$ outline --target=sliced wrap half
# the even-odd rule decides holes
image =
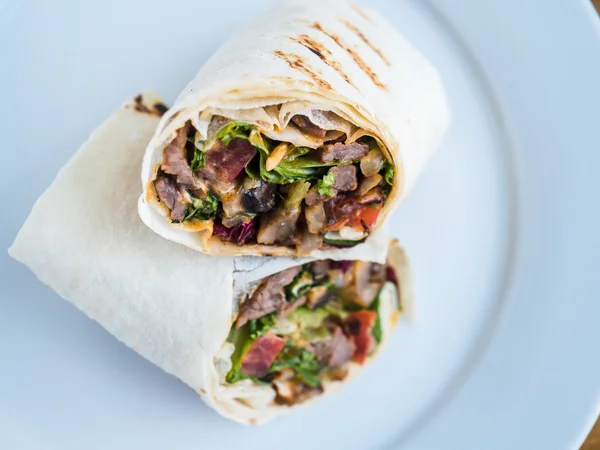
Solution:
[[[382,225],[387,215],[406,197],[448,127],[450,115],[442,82],[435,68],[380,15],[343,0],[310,1],[293,0],[279,3],[243,30],[231,37],[212,57],[179,96],[174,106],[162,119],[146,151],[142,171],[144,194],[139,206],[142,219],[152,230],[169,239],[208,254],[299,255],[324,256],[333,248],[356,246]],[[155,216],[147,213],[148,208],[158,212]]]
[[[260,423],[306,404],[334,390],[376,355],[411,296],[407,261],[401,249],[380,233],[364,244],[333,254],[320,270],[312,258],[209,257],[159,237],[142,224],[134,208],[139,194],[138,166],[163,108],[161,101],[151,94],[143,94],[125,105],[96,130],[38,200],[8,253],[28,266],[38,278],[132,349],[194,389],[209,406],[228,418],[244,423]],[[256,359],[256,349],[264,348],[265,339],[273,338],[280,351],[269,359]],[[328,345],[334,337],[343,350],[332,363]],[[287,270],[275,284],[270,276]]]

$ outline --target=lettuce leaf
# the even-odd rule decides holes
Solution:
[[[380,297],[382,289],[381,288],[372,304],[370,305],[369,309],[377,313],[376,319],[373,327],[371,333],[375,340],[377,345],[381,344],[382,338],[382,334],[383,334],[382,330],[381,319],[379,311],[380,303]]]
[[[227,146],[232,139],[237,138],[248,139],[249,136],[252,130],[254,130],[254,126],[243,122],[232,122],[222,127],[215,137],[215,141],[221,140]]]
[[[293,161],[299,157],[304,155],[310,152],[313,149],[311,149],[307,147],[294,147],[288,154],[284,159],[284,161],[289,163]]]
[[[303,161],[299,159],[294,162],[297,163],[288,165],[280,163],[272,172],[276,173],[281,181],[279,184],[285,184],[300,181],[317,180],[325,172],[319,165],[315,165],[312,161]]]
[[[241,360],[243,356],[249,349],[253,341],[249,337],[249,328],[247,324],[240,328],[232,327],[229,336],[227,340],[234,345],[234,351],[231,356],[232,367],[226,376],[226,381],[229,383],[234,383],[248,377],[241,373]]]
[[[335,183],[335,178],[333,173],[329,172],[328,174],[323,177],[323,179],[318,181],[317,186],[318,193],[321,195],[334,196],[335,194],[333,187]]]
[[[243,326],[239,328],[232,327],[228,339],[229,342],[234,344],[235,349],[231,357],[232,367],[226,376],[227,383],[234,383],[250,377],[241,372],[241,361],[244,355],[249,349],[254,341],[269,331],[274,326],[277,319],[277,313],[275,312],[258,319],[250,321]]]
[[[255,128],[251,125],[243,122],[231,122],[221,128],[217,134],[209,141],[203,143],[192,137],[188,137],[188,142],[194,146],[194,153],[191,161],[190,162],[190,166],[193,171],[203,168],[205,165],[204,154],[213,147],[216,141],[220,140],[227,146],[232,139],[237,138],[248,139],[252,129]]]
[[[392,185],[393,185],[394,174],[395,170],[393,165],[391,163],[387,162],[386,162],[383,167],[384,173],[384,178],[387,184],[391,186]]]
[[[276,184],[285,184],[312,179],[318,179],[322,174],[324,166],[332,165],[323,163],[312,157],[302,158],[312,149],[301,147],[295,147],[273,171],[266,171],[266,161],[272,150],[272,142],[261,134],[254,126],[241,122],[232,122],[222,128],[216,135],[213,141],[205,145],[206,150],[211,148],[217,140],[221,140],[226,146],[233,138],[247,139],[258,150],[258,154],[246,167],[246,174],[252,178]]]
[[[264,138],[258,130],[252,129],[248,138],[249,142],[257,148],[258,154],[246,167],[246,173],[252,178],[257,179],[276,184],[287,184],[302,181],[319,179],[324,173],[327,168],[335,163],[324,163],[319,160],[313,155],[308,154],[312,149],[304,147],[294,147],[287,156],[271,171],[266,171],[266,162],[271,152],[272,143],[268,138]]]

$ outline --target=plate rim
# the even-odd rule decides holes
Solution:
[[[441,394],[448,398],[428,412],[422,424],[417,425],[416,430],[409,430],[406,438],[400,436],[400,442],[390,443],[390,448],[395,447],[399,444],[401,448],[424,448],[417,443],[422,442],[423,435],[432,431],[438,421],[444,421],[439,417],[450,415],[452,410],[461,396],[470,395],[465,393],[479,369],[488,362],[484,361],[498,333],[497,328],[501,322],[507,320],[506,316],[512,314],[507,311],[506,298],[502,298],[496,308],[501,315],[492,319],[493,329],[486,333],[486,341],[472,352],[462,371],[461,379],[452,381],[453,392]],[[488,69],[481,67],[479,59],[469,44],[470,43],[461,33],[457,33],[447,11],[440,7],[444,0],[427,0],[426,3],[436,20],[444,22],[442,26],[446,26],[446,31],[455,34],[459,44],[466,50],[470,58],[482,76],[481,80],[492,95],[493,106],[497,106],[498,94],[489,78]],[[579,425],[571,431],[573,448],[579,448],[600,416],[600,380],[595,385],[596,395],[591,394],[587,407],[578,414],[581,418]],[[587,55],[600,57],[600,12],[596,10],[590,0],[581,0],[568,5],[574,9],[580,8],[584,19],[579,25],[584,28],[594,33],[594,43],[597,51],[597,55]],[[521,209],[522,205],[518,196],[515,200],[517,207],[516,215],[517,227],[520,227]],[[515,251],[520,252],[519,247],[521,239],[521,233],[518,228],[515,237],[517,242]],[[500,123],[506,127],[506,111],[502,107]],[[545,7],[556,5],[557,0],[546,0]],[[511,268],[509,275],[509,284],[513,283],[513,274],[515,269]],[[596,70],[600,73],[600,58],[597,58]],[[600,362],[596,362],[595,369],[600,375]],[[507,8],[516,1],[511,0],[504,2]],[[600,102],[596,107],[600,118]],[[516,151],[516,146],[511,146],[511,153]],[[513,287],[509,285],[505,290],[510,291]]]

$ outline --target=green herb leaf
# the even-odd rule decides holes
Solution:
[[[310,387],[315,387],[319,385],[321,381],[320,377],[320,373],[323,369],[316,359],[313,353],[304,348],[296,346],[288,341],[269,369],[269,373],[277,372],[289,368],[294,371],[300,382]]]
[[[195,148],[194,153],[194,155],[191,162],[190,163],[190,167],[192,171],[195,171],[204,167],[205,167],[205,165],[204,152],[197,148]]]
[[[219,203],[216,197],[210,193],[208,193],[205,199],[193,199],[191,206],[188,207],[188,211],[184,219],[184,220],[188,220],[194,218],[201,220],[209,220],[215,217]]]
[[[306,385],[310,387],[316,387],[320,385],[321,381],[319,374],[319,372],[315,372],[308,370],[301,369],[297,369],[295,372],[300,380]]]
[[[277,311],[269,314],[258,319],[252,320],[248,322],[249,326],[249,336],[251,340],[255,340],[267,333],[275,324],[277,320]]]
[[[190,152],[193,148],[193,156],[190,162],[190,167],[192,171],[194,171],[203,168],[205,165],[204,154],[203,149],[198,146],[203,144],[200,141],[197,145],[194,137],[188,137],[187,140],[186,149]]]

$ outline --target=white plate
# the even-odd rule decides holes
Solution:
[[[600,25],[588,1],[540,0],[483,1],[479,0],[395,1],[372,1],[438,66],[448,86],[455,122],[444,144],[424,174],[413,195],[392,221],[394,233],[401,237],[415,264],[418,321],[400,328],[377,362],[337,395],[315,406],[261,428],[245,428],[225,421],[202,405],[192,392],[127,349],[41,284],[25,268],[1,256],[0,351],[0,449],[240,449],[375,448],[488,450],[576,448],[599,412],[600,398],[600,295],[600,212]],[[261,10],[266,2],[173,0],[168,3],[152,0],[90,2],[7,0],[0,2],[0,81],[4,91],[0,108],[3,142],[1,246],[7,248],[37,197],[92,129],[126,98],[149,86],[171,99],[231,31]]]

